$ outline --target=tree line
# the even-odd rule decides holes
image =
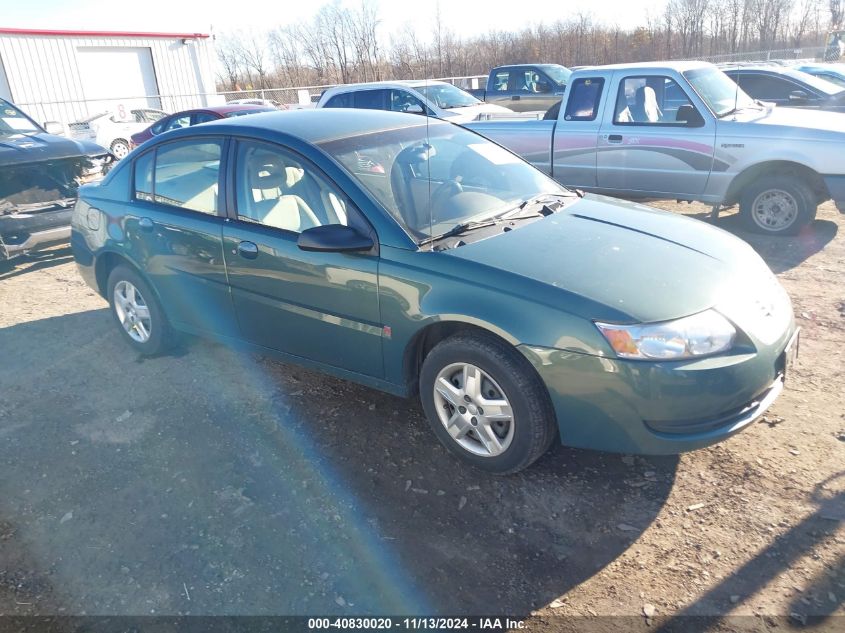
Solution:
[[[668,0],[663,10],[647,13],[641,25],[625,29],[596,20],[590,13],[580,12],[561,20],[534,23],[513,31],[498,30],[467,37],[443,21],[438,4],[433,21],[424,32],[411,23],[387,35],[379,18],[377,0],[364,0],[356,7],[345,6],[334,0],[322,5],[310,19],[261,31],[223,33],[216,38],[216,49],[220,63],[219,90],[229,90],[322,85],[375,80],[485,75],[491,67],[503,64],[549,62],[572,66],[675,59],[705,58],[749,52],[823,46],[827,30],[845,27],[845,0]]]

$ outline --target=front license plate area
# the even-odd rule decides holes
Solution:
[[[797,362],[800,344],[800,327],[794,333],[787,344],[782,355],[782,359],[780,364],[784,382],[790,379],[795,366]]]

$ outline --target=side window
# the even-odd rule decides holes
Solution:
[[[644,125],[684,125],[689,114],[684,106],[693,107],[684,90],[671,78],[659,76],[644,76],[640,77],[626,77],[620,83],[616,101],[613,120],[615,124]],[[676,118],[681,110],[681,119]]]
[[[199,112],[194,115],[193,120],[194,125],[211,121],[218,120],[215,116],[209,113],[205,112]]]
[[[604,83],[604,78],[585,78],[574,81],[570,88],[565,113],[565,121],[592,121],[596,119]]]
[[[390,111],[405,112],[421,114],[425,113],[425,108],[422,102],[416,97],[410,93],[404,90],[390,90]]]
[[[157,122],[151,126],[150,130],[154,135],[159,134],[163,132],[169,120],[165,118]]]
[[[539,73],[533,68],[522,70],[516,75],[520,80],[517,84],[510,89],[526,94],[533,94],[539,92],[540,77]]]
[[[510,72],[507,70],[502,70],[495,73],[494,78],[493,90],[498,91],[507,91]]]
[[[349,224],[346,196],[324,179],[314,168],[278,147],[255,142],[239,142],[236,159],[236,194],[238,219],[298,233],[312,227],[330,224]]]
[[[144,154],[137,159],[134,164],[134,184],[135,198],[139,200],[149,201],[153,201],[153,172],[155,155],[155,151],[151,151]]]
[[[353,107],[353,93],[343,93],[331,97],[327,102],[324,107],[329,108],[349,108]]]
[[[354,107],[360,109],[365,109],[384,110],[388,109],[386,96],[389,91],[381,89],[379,90],[364,90],[353,92],[354,100]]]
[[[166,131],[188,127],[191,125],[191,116],[190,114],[172,118],[166,125],[165,128]]]
[[[154,198],[155,202],[209,214],[216,214],[218,210],[218,186],[222,145],[220,141],[184,141],[169,143],[159,146],[156,155],[154,175]]]
[[[741,88],[754,98],[759,99],[784,100],[788,100],[790,92],[798,89],[798,86],[788,81],[779,78],[756,74],[742,74],[734,77]]]

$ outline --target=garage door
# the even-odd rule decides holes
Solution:
[[[89,112],[113,111],[118,104],[124,104],[127,108],[140,107],[160,108],[156,78],[150,49],[145,47],[78,47],[77,54],[84,95],[89,102]]]

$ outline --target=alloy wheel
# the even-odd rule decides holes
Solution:
[[[149,307],[139,290],[129,281],[121,280],[115,286],[113,295],[115,311],[119,321],[129,336],[138,343],[146,343],[150,338],[152,322]]]

